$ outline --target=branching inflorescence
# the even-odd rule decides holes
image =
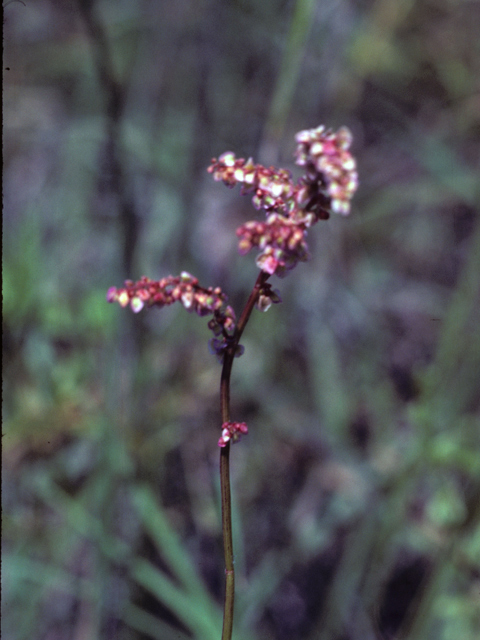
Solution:
[[[234,569],[229,468],[230,443],[236,443],[248,430],[246,423],[232,421],[230,417],[230,378],[234,358],[244,353],[239,341],[255,305],[262,312],[282,299],[267,281],[273,275],[283,276],[300,262],[308,259],[307,233],[309,228],[320,220],[328,219],[331,212],[346,215],[350,212],[350,201],[358,185],[356,163],[349,150],[352,138],[348,129],[342,127],[335,133],[321,126],[297,133],[296,164],[303,168],[303,176],[294,184],[290,171],[283,169],[267,168],[250,160],[238,158],[231,152],[224,153],[218,159],[214,158],[208,170],[217,181],[222,181],[231,188],[240,183],[242,194],[253,194],[252,200],[256,209],[265,211],[266,219],[246,222],[237,229],[240,254],[246,254],[255,246],[260,252],[255,262],[261,271],[238,321],[221,288],[202,287],[194,276],[184,272],[179,276],[169,276],[156,281],[143,277],[137,282],[127,280],[123,288],[109,288],[106,299],[138,312],[146,306],[164,307],[178,301],[188,310],[202,316],[211,315],[208,325],[214,335],[209,343],[210,349],[222,363],[220,388],[221,435],[219,439],[222,512],[222,524],[225,560],[225,593],[222,640],[231,640],[233,624],[234,594]]]
[[[320,220],[329,219],[330,211],[346,215],[350,212],[350,201],[358,185],[358,179],[355,160],[350,153],[351,135],[348,129],[342,128],[336,133],[321,126],[315,129],[302,131],[297,134],[296,164],[304,168],[304,175],[294,184],[290,172],[284,169],[267,168],[250,160],[237,159],[232,152],[226,152],[213,161],[208,170],[217,181],[222,180],[228,187],[242,184],[242,194],[253,193],[252,201],[256,209],[263,209],[267,216],[266,221],[250,221],[237,229],[237,235],[240,239],[239,250],[243,255],[256,246],[262,251],[255,262],[260,269],[271,275],[283,276],[299,262],[308,260],[307,229]]]
[[[350,211],[350,201],[358,185],[355,161],[349,150],[352,138],[349,130],[343,126],[335,133],[320,126],[314,129],[301,131],[296,136],[296,164],[304,169],[304,175],[294,184],[290,171],[256,164],[250,159],[236,158],[234,153],[228,152],[213,160],[208,170],[217,181],[222,181],[230,188],[242,184],[241,194],[253,194],[252,201],[256,209],[265,211],[266,221],[251,220],[238,228],[239,250],[243,256],[256,246],[260,251],[256,261],[258,267],[269,276],[274,274],[282,277],[299,262],[307,260],[309,256],[306,238],[308,229],[318,221],[328,219],[331,212],[347,215]],[[227,304],[227,296],[218,288],[202,288],[194,277],[184,271],[180,276],[169,276],[156,281],[143,277],[137,282],[126,281],[123,288],[110,288],[107,295],[108,302],[117,302],[124,307],[129,305],[136,314],[146,306],[164,307],[178,301],[189,311],[195,311],[199,316],[213,315],[208,324],[215,336],[209,342],[210,349],[222,362],[225,350],[231,346],[236,326],[235,312]],[[256,307],[265,312],[273,303],[281,302],[278,292],[272,289],[269,283],[265,282],[258,292]],[[235,356],[243,354],[242,345],[236,345]]]

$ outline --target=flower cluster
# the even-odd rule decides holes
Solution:
[[[169,276],[156,281],[150,279],[144,276],[138,282],[126,281],[123,288],[111,287],[107,293],[107,302],[117,302],[123,307],[129,305],[136,314],[146,305],[162,307],[170,305],[178,301],[188,310],[196,312],[199,316],[214,315],[208,324],[215,336],[209,343],[217,355],[221,356],[225,348],[231,343],[236,323],[235,314],[232,307],[226,305],[227,298],[220,288],[202,287],[198,284],[198,279],[186,272],[182,272],[180,276]]]
[[[266,223],[251,221],[242,226],[236,231],[240,239],[239,248],[241,253],[246,253],[255,245],[263,251],[256,260],[259,268],[269,274],[283,275],[300,261],[308,259],[308,249],[305,239],[308,228],[321,219],[328,219],[331,212],[347,215],[350,210],[350,201],[358,185],[358,178],[355,161],[349,150],[352,137],[347,127],[340,128],[336,133],[321,126],[316,128],[299,132],[296,137],[297,147],[295,155],[297,164],[305,169],[304,176],[294,184],[290,172],[284,169],[267,168],[248,159],[236,158],[234,153],[228,152],[213,160],[208,170],[217,181],[222,181],[231,188],[238,184],[242,185],[242,194],[253,193],[252,202],[257,209],[263,209],[268,217]]]
[[[233,188],[238,183],[242,184],[242,195],[254,193],[252,201],[256,209],[263,209],[268,212],[281,212],[288,213],[289,202],[294,194],[295,189],[290,172],[285,169],[267,168],[259,164],[254,164],[251,158],[246,161],[242,158],[237,158],[233,152],[225,152],[217,160],[213,159],[211,165],[208,169],[216,181],[223,181],[229,188]]]
[[[218,442],[218,447],[225,447],[230,440],[233,443],[238,442],[242,435],[248,434],[248,428],[246,422],[224,422],[222,425],[222,433],[220,438]]]
[[[309,186],[318,185],[318,191],[330,199],[330,208],[332,212],[348,215],[350,211],[350,201],[358,186],[358,177],[355,160],[349,150],[352,140],[352,134],[348,128],[342,127],[335,133],[327,129],[323,125],[314,129],[302,131],[296,134],[297,149],[295,153],[297,166],[305,167],[306,173],[306,182]]]
[[[224,324],[222,324],[223,318],[219,318],[218,313],[208,322],[208,326],[216,336],[208,342],[209,349],[212,354],[216,355],[219,362],[222,363],[223,361],[226,349],[233,345],[233,334],[231,330],[226,330]],[[240,357],[244,352],[244,346],[239,344],[235,348],[234,357]],[[227,311],[232,308],[227,307]]]
[[[296,265],[298,261],[304,261],[308,259],[308,248],[305,241],[305,223],[298,223],[293,219],[274,213],[269,216],[266,222],[250,221],[238,228],[236,232],[240,239],[239,250],[241,254],[247,253],[252,247],[257,246],[262,250],[256,261],[257,266],[262,270],[271,275],[275,273],[281,276]]]

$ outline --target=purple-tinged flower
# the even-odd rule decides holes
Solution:
[[[210,353],[217,356],[217,360],[221,363],[223,363],[224,358],[226,350],[232,345],[232,338],[224,334],[217,337],[215,337],[209,340],[208,345]],[[234,358],[240,357],[243,354],[245,350],[243,345],[239,344],[235,348]]]
[[[262,312],[266,312],[270,308],[272,304],[276,304],[282,302],[280,295],[278,290],[273,290],[270,283],[266,282],[263,286],[259,294],[256,304],[256,308]]]

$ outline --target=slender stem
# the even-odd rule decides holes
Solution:
[[[230,442],[227,442],[226,446],[221,449],[220,458],[220,467],[222,514],[222,524],[225,566],[225,592],[222,640],[231,640],[233,625],[234,599],[234,588],[235,584],[231,508],[230,474],[229,469]],[[230,380],[235,352],[242,334],[263,286],[269,278],[269,274],[261,271],[237,324],[232,343],[226,350],[224,357],[220,387],[220,404],[222,424],[230,421]]]
[[[229,463],[230,443],[227,443],[225,447],[221,449],[220,460],[221,488],[222,512],[222,524],[224,548],[225,568],[225,590],[223,619],[222,640],[230,640],[232,635],[234,606],[234,596],[235,584],[233,550],[231,510],[231,499],[229,469]]]

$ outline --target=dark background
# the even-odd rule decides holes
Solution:
[[[50,640],[219,638],[223,567],[218,488],[219,364],[207,351],[207,323],[177,307],[134,314],[104,301],[107,288],[144,275],[156,278],[189,270],[205,285],[220,285],[239,313],[257,276],[253,255],[237,256],[235,228],[256,215],[249,199],[214,182],[206,171],[211,158],[227,151],[293,170],[294,133],[321,124],[352,129],[360,181],[351,216],[320,223],[308,235],[312,258],[282,280],[273,279],[284,300],[264,314],[255,311],[244,335],[245,355],[235,362],[232,386],[233,418],[247,421],[251,433],[232,449],[237,590],[235,639],[240,640],[473,640],[480,625],[480,328],[480,232],[479,209],[480,101],[480,2],[463,0],[343,0],[337,1],[289,0],[29,0],[6,3],[4,10],[3,495],[2,638]]]

